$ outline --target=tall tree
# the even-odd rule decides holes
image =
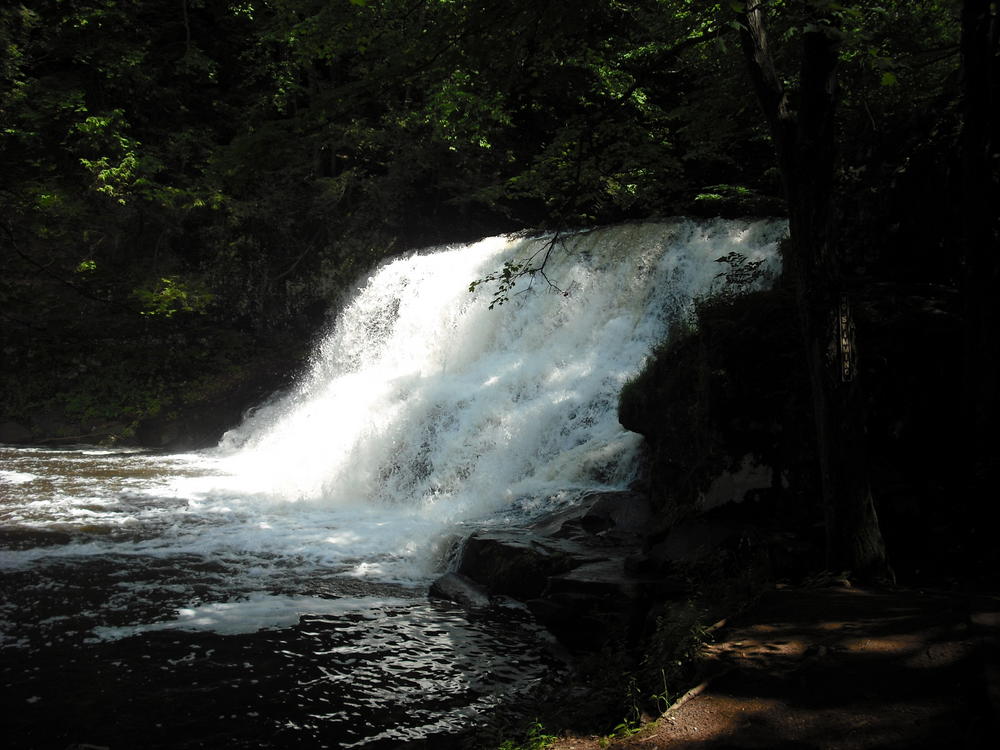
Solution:
[[[963,198],[960,212],[964,231],[964,280],[966,335],[965,388],[967,421],[974,483],[985,482],[997,465],[1000,446],[996,426],[998,414],[998,326],[1000,319],[997,288],[1000,283],[1000,121],[1000,4],[994,0],[964,0],[961,13],[962,145]]]
[[[776,151],[789,211],[790,235],[784,258],[794,284],[810,379],[825,518],[828,567],[849,570],[862,578],[877,579],[891,576],[873,501],[866,464],[865,435],[866,412],[864,395],[858,375],[854,320],[855,298],[858,290],[845,269],[845,253],[837,238],[835,194],[837,77],[838,51],[843,36],[836,4],[819,0],[799,4],[798,28],[801,39],[797,90],[792,91],[778,71],[768,29],[769,15],[789,11],[765,0],[752,0],[739,4],[742,45],[752,82],[769,127]]]

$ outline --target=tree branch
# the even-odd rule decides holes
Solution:
[[[110,307],[125,311],[132,315],[136,314],[137,310],[112,300],[103,299],[91,293],[85,289],[49,270],[48,266],[37,261],[18,247],[13,231],[8,222],[3,228],[8,239],[11,249],[23,260],[46,276],[71,289],[78,294],[83,297]]]
[[[745,23],[741,24],[740,37],[752,82],[773,135],[777,136],[779,131],[791,118],[786,90],[776,70],[770,48],[769,39],[764,14],[764,0],[750,0],[743,15]]]

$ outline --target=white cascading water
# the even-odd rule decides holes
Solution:
[[[489,283],[470,294],[469,283],[499,269],[507,258],[524,259],[539,251],[547,238],[488,238],[475,244],[402,257],[387,263],[370,276],[316,352],[310,370],[290,395],[261,409],[224,439],[223,447],[234,452],[228,467],[246,489],[275,498],[335,505],[360,502],[431,507],[440,521],[485,516],[516,501],[527,511],[584,486],[624,486],[633,476],[639,436],[624,430],[617,421],[617,394],[674,322],[690,314],[693,299],[721,288],[719,258],[733,252],[776,263],[776,246],[786,229],[781,221],[678,220],[670,223],[627,224],[571,235],[553,252],[545,272],[559,292],[539,277],[518,282],[507,303],[491,310]]]

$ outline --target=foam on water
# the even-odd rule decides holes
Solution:
[[[0,470],[0,487],[4,484],[8,484],[12,485],[23,484],[30,482],[38,478],[38,476],[34,474],[23,472]]]
[[[358,597],[343,597],[335,599],[319,599],[315,597],[287,596],[256,593],[246,598],[234,601],[209,603],[197,606],[180,608],[175,619],[155,623],[112,627],[96,627],[93,632],[98,640],[115,640],[142,633],[160,630],[208,630],[223,634],[234,634],[273,628],[289,627],[298,624],[301,615],[339,615],[408,605],[410,601],[402,598]]]

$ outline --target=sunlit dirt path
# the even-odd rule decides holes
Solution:
[[[690,698],[632,737],[610,741],[593,737],[565,737],[552,747],[558,750],[592,750],[603,747],[633,750],[705,748],[818,748],[842,750],[865,748],[998,748],[996,717],[1000,702],[1000,599],[993,595],[894,589],[877,590],[840,585],[816,588],[780,588],[767,592],[755,606],[718,631],[705,653],[704,680]]]

